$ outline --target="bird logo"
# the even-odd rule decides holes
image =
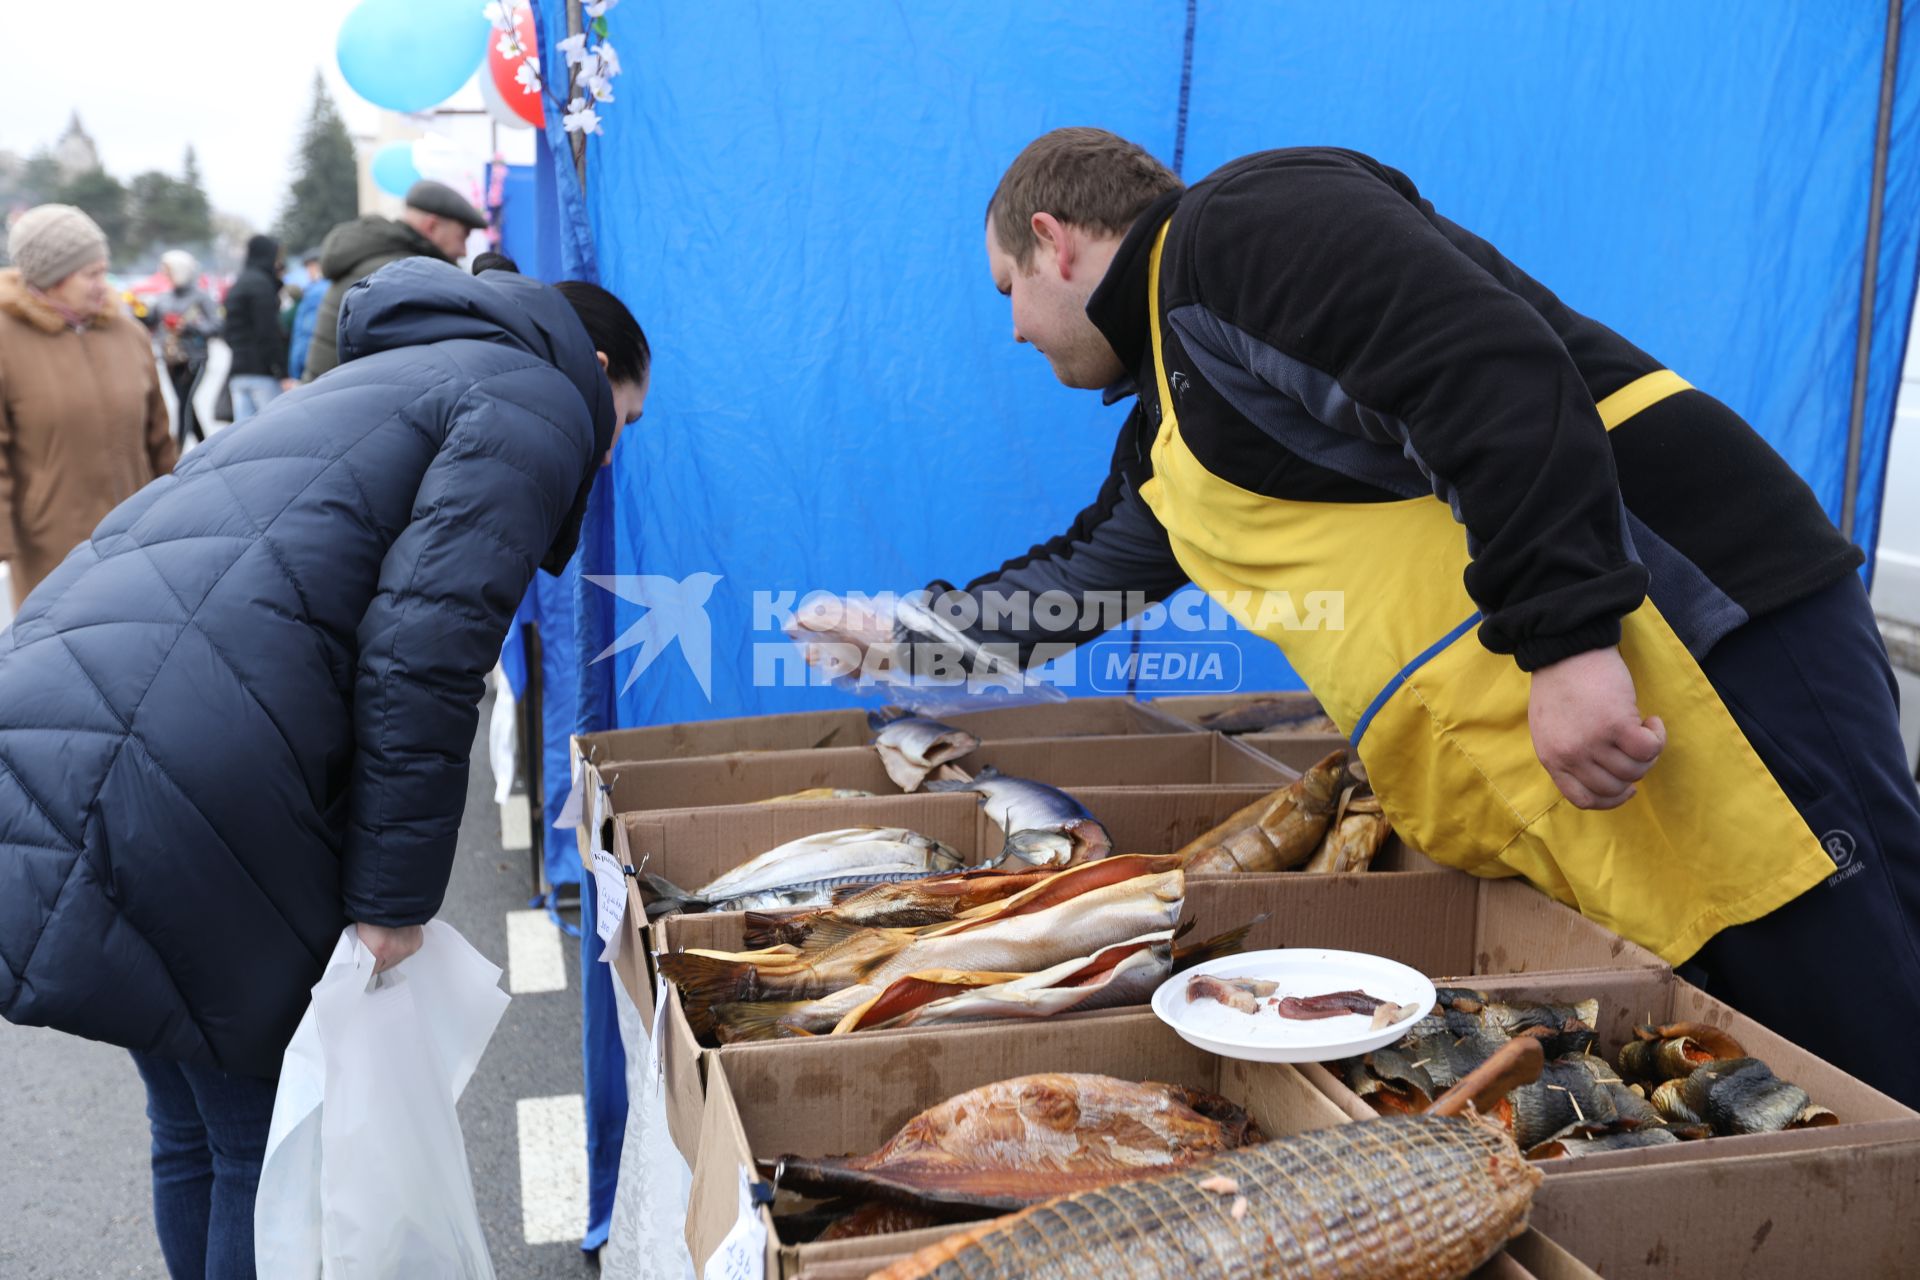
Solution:
[[[677,638],[684,659],[707,699],[711,701],[712,626],[705,607],[722,576],[707,572],[697,572],[679,580],[661,575],[583,575],[588,581],[646,610],[641,616],[592,661],[596,663],[637,646],[639,652],[620,691],[623,695]]]

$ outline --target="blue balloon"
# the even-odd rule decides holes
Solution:
[[[418,112],[433,107],[455,94],[483,62],[491,31],[481,5],[468,0],[364,0],[344,20],[337,39],[337,57],[342,74],[356,93],[375,105],[399,112]]]
[[[412,142],[394,142],[381,147],[374,155],[370,168],[374,182],[381,190],[396,196],[404,196],[414,183],[422,177],[414,162]]]

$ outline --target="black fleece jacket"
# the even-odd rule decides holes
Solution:
[[[1572,310],[1481,239],[1438,214],[1405,176],[1356,152],[1303,147],[1249,155],[1151,206],[1132,227],[1087,309],[1140,387],[1149,438],[1160,417],[1148,335],[1148,259],[1155,235],[1169,222],[1159,302],[1167,361],[1185,442],[1208,470],[1237,486],[1278,498],[1354,504],[1433,493],[1450,503],[1473,556],[1463,585],[1484,616],[1479,640],[1528,670],[1619,641],[1620,620],[1649,593],[1697,657],[1739,623],[1808,595],[1858,567],[1862,554],[1836,531],[1805,482],[1732,410],[1698,389],[1676,393],[1607,433],[1595,403],[1662,365],[1608,328]],[[968,585],[975,594],[1006,588],[1006,579],[1084,575],[1103,564],[1100,529],[1118,514],[1129,525],[1128,546],[1140,546],[1138,484],[1145,472],[1136,450],[1122,449],[1101,502],[1081,515],[1071,542],[1046,544]],[[1133,585],[1164,595],[1164,577],[1132,565]],[[1111,566],[1096,585],[1113,590]]]

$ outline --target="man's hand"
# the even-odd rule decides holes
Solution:
[[[298,380],[289,377],[280,379],[280,385],[282,392],[289,392],[295,389],[300,385]]]
[[[360,940],[375,957],[375,972],[379,973],[398,964],[419,950],[423,941],[423,926],[415,925],[392,928],[360,923],[355,926]]]
[[[1650,770],[1666,744],[1666,730],[1658,717],[1641,719],[1631,675],[1616,646],[1585,652],[1533,672],[1529,706],[1529,721],[1536,753],[1564,797],[1582,809],[1610,809],[1625,803],[1635,792],[1634,784]]]

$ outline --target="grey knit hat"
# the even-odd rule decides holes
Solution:
[[[109,257],[108,240],[97,224],[83,211],[70,205],[44,204],[24,212],[10,227],[7,252],[29,286],[43,290],[53,287],[76,271]]]

